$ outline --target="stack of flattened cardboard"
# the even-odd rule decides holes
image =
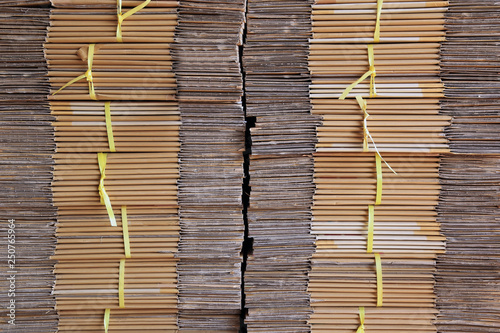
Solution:
[[[253,242],[253,248],[248,258],[244,282],[247,316],[245,321],[249,332],[310,332],[308,321],[311,311],[307,289],[311,255],[314,251],[314,238],[310,232],[312,195],[314,190],[312,154],[316,140],[316,127],[319,123],[318,118],[311,115],[308,89],[310,78],[307,66],[308,41],[311,34],[311,2],[290,0],[280,1],[249,0],[248,4],[247,35],[244,49],[243,64],[245,73],[247,117],[255,117],[255,127],[251,129],[252,154],[249,161],[249,171],[251,192],[248,213],[249,236]]]
[[[51,293],[54,281],[54,261],[50,259],[55,247],[55,210],[52,205],[50,186],[53,163],[51,157],[55,147],[50,113],[46,96],[48,91],[47,69],[43,54],[43,45],[46,35],[50,12],[45,8],[32,8],[48,1],[0,1],[0,24],[3,33],[0,39],[0,79],[2,83],[0,90],[0,237],[1,241],[0,252],[1,263],[0,268],[0,332],[55,332],[57,328],[57,315],[54,309],[55,299]]]
[[[240,328],[242,268],[241,252],[245,229],[242,212],[243,154],[245,147],[245,119],[241,100],[243,93],[243,83],[239,63],[239,47],[241,43],[244,24],[245,0],[217,0],[208,2],[180,1],[179,23],[175,31],[175,43],[172,50],[175,74],[177,79],[179,107],[182,125],[180,129],[181,148],[180,156],[179,205],[181,233],[178,256],[180,260],[177,267],[179,280],[179,329],[183,332],[235,332]]]
[[[452,125],[447,131],[447,136],[450,141],[450,149],[457,153],[469,153],[500,154],[500,136],[498,130],[500,123],[500,102],[498,74],[499,59],[497,55],[499,51],[498,36],[497,32],[500,27],[500,23],[497,19],[500,12],[500,7],[496,2],[487,0],[483,1],[467,1],[455,0],[450,2],[450,10],[447,15],[446,25],[447,29],[446,40],[442,49],[442,76],[446,87],[445,94],[447,98],[442,101],[442,112],[453,117]]]
[[[449,118],[439,114],[439,98],[443,96],[443,86],[439,77],[439,42],[444,39],[444,16],[448,4],[444,1],[393,1],[317,0],[312,9],[313,37],[310,42],[309,68],[312,76],[310,93],[314,114],[321,116],[324,123],[318,129],[317,152],[314,156],[314,179],[316,190],[314,198],[312,232],[317,238],[310,276],[309,289],[314,313],[311,318],[312,332],[359,332],[365,329],[370,332],[436,332],[433,322],[437,313],[433,289],[436,255],[444,252],[444,239],[441,235],[435,209],[438,203],[440,187],[438,175],[439,157],[436,153],[448,151],[444,130]]]
[[[53,258],[57,260],[55,285],[56,305],[60,318],[58,332],[100,331],[125,332],[144,330],[151,332],[177,332],[177,274],[176,270],[179,233],[177,182],[179,175],[178,155],[179,149],[179,109],[174,101],[176,90],[170,50],[177,21],[177,3],[170,1],[123,1],[121,9],[115,1],[73,1],[55,0],[45,51],[51,85],[51,110],[55,118],[56,144],[54,175],[52,186],[55,205],[58,209],[57,247]]]
[[[438,257],[436,279],[437,306],[440,311],[436,324],[440,332],[447,333],[484,332],[491,333],[500,331],[500,322],[498,318],[500,285],[499,281],[500,261],[499,245],[500,201],[500,137],[498,129],[500,124],[500,100],[498,92],[498,56],[500,23],[497,18],[500,12],[499,4],[490,0],[468,1],[452,0],[446,18],[446,40],[442,49],[442,77],[445,84],[445,96],[442,105],[443,112],[452,117],[452,124],[446,134],[450,142],[450,149],[457,154],[443,158],[440,173],[443,189],[438,211],[443,233],[447,238],[447,253]]]

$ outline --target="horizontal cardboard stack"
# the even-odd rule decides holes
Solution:
[[[450,10],[447,16],[447,41],[443,44],[442,55],[442,74],[446,89],[445,94],[447,98],[443,102],[442,108],[444,113],[453,117],[452,124],[447,132],[451,150],[457,153],[469,153],[500,154],[500,136],[498,129],[500,122],[498,67],[498,35],[499,23],[497,19],[500,12],[498,4],[493,1],[476,1],[472,2],[456,0],[450,2]]]
[[[445,86],[445,99],[442,106],[444,112],[452,117],[452,124],[447,131],[451,150],[459,154],[443,158],[440,173],[443,186],[442,199],[438,209],[442,230],[447,239],[447,253],[438,258],[436,280],[437,305],[440,311],[436,324],[440,332],[447,333],[485,332],[491,333],[500,331],[499,310],[499,296],[500,287],[498,276],[500,268],[499,244],[500,204],[500,167],[500,137],[498,131],[500,120],[500,101],[498,93],[498,37],[500,5],[493,1],[471,1],[452,0],[446,18],[447,40],[443,45],[442,75]]]
[[[245,227],[242,212],[243,154],[245,147],[245,122],[242,104],[243,84],[239,63],[239,48],[241,44],[244,22],[245,1],[240,0],[232,1],[217,0],[208,2],[180,1],[179,14],[179,23],[175,31],[175,43],[172,50],[174,69],[178,85],[178,98],[182,125],[180,129],[181,148],[180,155],[179,206],[181,233],[178,256],[180,260],[177,268],[179,280],[179,328],[181,332],[236,332],[240,328],[242,268],[242,257],[241,253]]]
[[[438,99],[399,98],[389,99],[378,98],[369,100],[369,116],[367,120],[367,126],[379,152],[444,152],[448,151],[446,138],[442,130],[443,126],[449,125],[449,117],[440,114],[440,105]],[[323,126],[318,129],[318,137],[317,152],[362,151],[364,116],[357,101],[353,99],[346,100],[332,99],[326,99],[317,99],[312,111],[314,114],[321,115],[323,119]],[[368,147],[374,150],[374,143],[369,139]]]
[[[308,321],[311,311],[307,289],[310,259],[314,249],[314,239],[310,233],[311,206],[314,187],[312,182],[313,170],[312,155],[316,141],[315,128],[319,123],[317,118],[311,115],[308,88],[310,79],[307,67],[308,40],[311,32],[310,11],[311,1],[272,1],[250,0],[248,4],[247,33],[243,56],[245,79],[247,115],[256,124],[251,130],[252,154],[249,161],[249,171],[251,192],[248,213],[249,236],[253,242],[253,248],[249,255],[244,279],[245,305],[248,312],[245,321],[248,332],[310,332]]]
[[[58,208],[57,245],[53,258],[57,260],[55,293],[60,317],[58,332],[110,331],[125,332],[144,330],[151,332],[177,332],[177,274],[176,270],[179,235],[177,181],[179,177],[178,153],[179,149],[179,111],[176,102],[166,102],[175,98],[175,80],[169,52],[176,23],[177,4],[173,2],[155,2],[125,18],[119,28],[116,2],[68,1],[54,0],[48,37],[45,49],[51,85],[51,108],[55,121],[57,152],[54,157],[55,165],[52,187],[55,204]],[[122,13],[126,13],[143,1],[123,1]]]
[[[500,247],[498,242],[500,219],[500,176],[499,169],[500,157],[496,155],[460,155],[443,157],[440,175],[443,183],[442,200],[438,208],[439,218],[443,233],[447,238],[447,252],[439,257],[436,275],[436,282],[437,305],[440,312],[436,324],[441,332],[485,332],[490,333],[497,332],[500,327],[498,320],[500,283],[498,277],[500,262]]]
[[[117,16],[116,1],[112,8],[98,8],[102,5],[89,2],[71,2],[56,0],[52,2],[57,8],[52,11],[46,51],[47,62],[49,66],[50,81],[55,91],[63,87],[67,82],[91,69],[92,81],[82,79],[66,87],[50,98],[54,100],[139,100],[143,101],[150,100],[157,101],[174,100],[176,85],[171,62],[170,49],[176,24],[176,16],[177,6],[175,2],[153,2],[157,7],[147,6],[124,20],[122,26],[122,42],[117,42]],[[93,84],[95,91],[95,98],[89,91],[89,84]],[[124,2],[124,11],[131,5]],[[92,52],[91,45],[95,45]]]
[[[173,153],[179,150],[178,131],[180,124],[180,115],[176,102],[129,102],[115,101],[109,103],[109,111],[113,124],[114,145],[117,150],[125,152],[136,152],[139,148],[141,152],[158,152]],[[69,153],[76,151],[83,152],[92,152],[96,150],[107,152],[109,148],[105,115],[106,111],[106,105],[93,102],[73,101],[52,101],[52,114],[56,120],[54,124],[58,146],[58,152]]]
[[[0,184],[0,237],[1,241],[0,254],[1,263],[0,268],[0,332],[54,332],[57,328],[57,314],[54,309],[55,299],[51,293],[54,281],[54,261],[50,259],[55,247],[55,210],[52,205],[50,186],[53,161],[51,157],[55,149],[50,112],[46,96],[48,91],[47,69],[43,55],[43,43],[45,39],[49,17],[49,9],[32,7],[47,1],[0,1],[2,34],[0,41],[0,60],[1,72],[0,77],[2,84],[0,88]]]
[[[438,175],[439,157],[436,153],[448,151],[443,131],[450,118],[439,114],[439,98],[444,95],[439,76],[439,46],[444,37],[444,15],[448,2],[386,1],[370,2],[319,0],[312,6],[313,36],[310,42],[309,68],[312,76],[310,94],[314,114],[322,117],[323,123],[318,129],[317,152],[314,156],[314,179],[316,190],[314,198],[312,232],[316,237],[316,251],[313,255],[309,286],[314,313],[311,317],[312,332],[396,332],[436,332],[433,322],[436,316],[434,287],[435,258],[445,247],[437,221],[435,207],[438,203],[440,187]]]

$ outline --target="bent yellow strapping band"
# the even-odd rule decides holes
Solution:
[[[381,307],[383,304],[383,284],[382,269],[382,265],[380,256],[379,252],[374,254],[375,259],[376,269],[377,292],[377,307]]]
[[[105,204],[107,212],[109,216],[111,225],[113,226],[117,226],[116,221],[110,200],[108,195],[105,190],[104,183],[105,177],[105,171],[107,160],[107,153],[97,153],[98,159],[99,168],[101,176],[98,189],[101,200],[101,204]]]
[[[95,48],[95,44],[89,44],[88,51],[87,59],[88,67],[87,71],[83,74],[71,80],[54,93],[52,94],[54,95],[56,94],[67,87],[84,78],[88,81],[89,91],[89,95],[91,99],[96,100],[97,100],[94,87],[92,71],[92,67]]]
[[[125,306],[124,293],[124,288],[125,276],[124,278],[125,272],[125,259],[121,259],[120,261],[119,270],[119,306],[120,308],[124,308]]]
[[[368,209],[368,225],[367,246],[367,253],[372,253],[373,251],[374,231],[374,206],[369,204]]]
[[[116,35],[117,42],[123,42],[122,35],[122,24],[124,20],[137,12],[145,7],[149,4],[151,0],[147,0],[145,1],[141,4],[135,7],[124,14],[122,14],[122,2],[121,0],[117,0],[117,17],[118,21]]]
[[[363,122],[363,152],[367,152],[369,151],[368,142],[368,137],[370,136],[371,137],[368,129],[367,120],[370,115],[367,112],[367,102],[360,95],[356,95],[356,99],[359,105],[362,110],[364,115]]]
[[[114,140],[112,124],[111,117],[110,102],[105,102],[105,120],[109,147],[111,152],[116,152]]]
[[[105,333],[108,333],[110,317],[110,310],[112,309],[107,308],[106,310],[105,308],[104,319],[104,327]]]
[[[354,89],[357,85],[363,81],[370,75],[370,97],[376,97],[375,79],[376,73],[374,62],[374,55],[373,44],[367,45],[368,51],[369,70],[365,73],[357,80],[346,88],[339,98],[340,100],[344,100],[352,89]]]
[[[382,198],[383,182],[383,178],[381,161],[381,157],[377,154],[375,155],[376,167],[377,179],[376,192],[376,196],[375,205],[380,205],[381,203]]]
[[[121,207],[122,221],[122,230],[123,234],[124,246],[125,257],[127,258],[131,258],[130,242],[129,237],[128,224],[127,213],[127,209],[126,205]]]
[[[360,107],[364,113],[364,115],[365,113],[363,133],[369,137],[378,156],[387,166],[394,174],[397,174],[385,160],[381,155],[370,132],[369,131],[367,123],[367,119],[369,115],[366,110],[367,110],[367,102],[360,95],[356,95],[356,99]],[[367,140],[365,137],[364,140],[363,145]],[[363,151],[366,152],[365,148]]]
[[[363,307],[359,307],[359,314],[360,324],[356,332],[357,333],[365,333],[365,329],[364,325],[365,321],[365,308]]]
[[[378,43],[380,40],[380,24],[381,12],[383,4],[383,0],[378,0],[377,3],[376,22],[374,34],[374,43]]]

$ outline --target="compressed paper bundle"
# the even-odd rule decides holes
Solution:
[[[249,160],[249,181],[250,199],[248,213],[248,235],[252,240],[253,248],[249,255],[245,272],[245,304],[248,314],[245,319],[248,332],[310,332],[308,321],[311,313],[307,288],[310,259],[314,249],[314,239],[310,233],[310,210],[314,188],[312,183],[313,163],[311,156],[316,140],[315,130],[319,122],[317,117],[311,115],[308,89],[310,77],[307,65],[308,41],[311,34],[311,1],[255,1],[248,1],[247,36],[243,51],[243,65],[245,77],[247,115],[250,119],[251,149],[252,154]]]
[[[448,2],[380,1],[362,2],[318,0],[314,5],[312,13],[313,29],[309,58],[309,67],[312,77],[310,95],[314,114],[322,117],[322,126],[318,127],[317,153],[314,158],[314,179],[316,190],[314,198],[312,232],[317,238],[309,281],[312,308],[317,315],[311,316],[312,332],[353,332],[365,329],[376,332],[436,332],[433,321],[437,312],[434,308],[435,298],[433,291],[436,255],[445,251],[445,243],[436,219],[440,188],[438,170],[439,158],[435,153],[449,151],[444,132],[450,118],[439,114],[439,98],[443,97],[443,87],[439,75],[439,49],[445,33],[444,22]],[[402,313],[425,313],[421,319],[401,323]],[[326,317],[325,313],[336,313],[334,321]],[[341,307],[347,307],[349,311],[336,311]],[[383,319],[372,314],[380,313]],[[333,328],[332,322],[340,324]]]
[[[109,322],[110,327],[127,332],[144,330],[155,333],[166,332],[175,332],[177,328],[177,315],[174,310],[166,309],[114,309],[109,312],[110,317]],[[103,316],[101,311],[97,311],[88,307],[85,309],[81,309],[77,311],[67,310],[60,310],[62,317],[59,322],[59,332],[74,332],[84,325],[95,332],[99,332],[103,331]]]
[[[440,173],[443,185],[442,200],[438,208],[439,218],[443,233],[447,238],[447,252],[438,258],[436,282],[437,303],[440,313],[436,324],[441,332],[497,332],[500,326],[497,320],[500,284],[498,282],[499,261],[498,228],[500,221],[499,197],[500,185],[498,168],[499,164],[499,156],[477,155],[460,155],[444,157]]]
[[[407,42],[438,42],[444,40],[444,15],[448,5],[448,1],[405,1],[395,0],[383,1],[380,12],[376,12],[380,2],[372,1],[344,0],[340,1],[326,0],[317,0],[313,6],[312,14],[314,38],[313,43],[323,42],[332,43],[370,43],[374,41],[374,34],[376,27],[373,23],[378,17],[382,23],[379,29],[380,33],[380,42],[384,43]]]
[[[2,84],[0,88],[0,162],[1,176],[0,213],[1,217],[0,232],[2,246],[0,256],[2,263],[0,270],[0,301],[3,305],[0,311],[0,332],[55,332],[57,328],[57,314],[54,309],[55,301],[51,292],[54,282],[54,261],[49,258],[54,253],[55,241],[54,236],[55,210],[52,204],[50,187],[52,164],[51,156],[55,149],[50,112],[46,97],[48,90],[47,69],[43,55],[43,44],[46,34],[49,16],[49,11],[45,8],[34,8],[30,7],[44,4],[48,1],[1,1],[0,6],[0,24],[2,28],[2,35],[0,39],[0,77]]]
[[[116,151],[121,152],[133,152],[139,150],[143,152],[177,152],[179,148],[178,134],[180,122],[180,116],[176,102],[152,102],[148,103],[112,102],[55,102],[51,102],[52,114],[56,117],[54,124],[58,153],[77,151],[82,152],[90,152],[98,150],[102,152]],[[113,139],[113,143],[110,147],[108,127],[111,131]]]
[[[55,293],[60,317],[59,330],[64,332],[95,331],[107,330],[119,332],[141,329],[168,332],[177,331],[177,254],[180,235],[177,189],[180,116],[177,103],[166,101],[175,99],[176,87],[170,52],[176,22],[177,2],[150,2],[125,1],[116,9],[117,4],[87,1],[54,1],[50,28],[45,50],[52,89],[51,106],[56,134],[57,153],[54,157],[53,195],[58,211],[57,247],[53,259],[57,260]]]
[[[59,216],[57,232],[58,246],[53,258],[59,260],[84,260],[95,259],[100,260],[121,259],[125,250],[125,244],[122,233],[127,233],[130,239],[128,251],[136,258],[152,259],[152,258],[172,260],[172,256],[177,252],[177,244],[179,236],[179,228],[175,209],[163,209],[156,207],[146,209],[136,206],[127,206],[126,210],[127,227],[123,226],[121,209],[116,209],[118,227],[110,226],[109,218],[106,214],[96,215],[99,210],[90,213],[86,215],[76,215]],[[146,216],[144,211],[151,212]],[[155,214],[150,213],[154,210]]]
[[[408,332],[435,332],[432,323],[435,318],[437,311],[431,308],[398,308],[394,309],[378,308],[365,308],[364,313],[365,329],[374,332],[399,332],[403,331]],[[342,307],[338,308],[318,308],[312,316],[311,321],[314,327],[314,331],[325,333],[328,332],[355,332],[359,326],[359,309],[354,307]]]
[[[103,43],[70,44],[52,39],[49,34],[46,50],[52,93],[50,99],[55,100],[155,100],[160,101],[173,100],[175,93],[175,80],[169,53],[170,44],[165,42],[144,44],[140,43],[129,44],[117,43],[113,44]],[[91,80],[85,77],[90,69]],[[77,82],[68,85],[72,80],[80,78]]]
[[[55,155],[55,163],[53,188],[54,202],[61,214],[66,210],[101,207],[101,196],[98,189],[103,178],[104,188],[108,195],[112,205],[120,206],[125,205],[141,205],[177,208],[177,190],[176,183],[178,175],[177,153],[160,154],[156,153],[111,153],[106,156],[104,173],[99,169],[104,165],[98,159],[98,154],[85,153],[77,154],[60,154]]]
[[[175,32],[175,43],[172,50],[174,69],[178,86],[178,99],[182,125],[180,129],[181,147],[180,155],[179,206],[181,233],[178,256],[180,260],[177,267],[179,298],[179,329],[185,333],[208,332],[236,332],[240,328],[242,268],[242,246],[245,229],[242,212],[243,154],[245,147],[245,121],[241,98],[243,94],[243,82],[240,70],[238,48],[242,41],[244,21],[245,1],[221,1],[205,2],[180,1],[179,22]]]
[[[438,179],[438,156],[428,156],[401,157],[394,155],[386,155],[385,159],[398,174],[391,172],[386,165],[381,165],[381,179],[377,180],[376,162],[374,157],[367,154],[354,154],[338,153],[334,155],[315,155],[315,176],[316,190],[314,198],[312,232],[317,238],[317,252],[334,248],[340,252],[357,251],[366,252],[367,244],[367,221],[372,213],[374,227],[372,239],[374,251],[388,253],[411,251],[415,253],[435,253],[444,251],[444,244],[436,221],[434,207],[437,206],[440,187]],[[380,198],[380,206],[375,204]]]
[[[46,45],[46,54],[52,90],[51,99],[60,100],[173,100],[176,90],[176,85],[170,55],[170,45],[173,41],[174,31],[177,24],[177,1],[154,1],[150,3],[135,1],[118,2],[54,1],[53,6],[58,7],[51,12],[51,22]],[[120,10],[120,21],[116,19]]]
[[[449,117],[439,114],[440,107],[438,99],[424,99],[408,98],[388,99],[370,99],[367,103],[367,117],[356,100],[323,99],[315,101],[312,113],[323,116],[322,126],[318,128],[318,142],[316,146],[318,152],[362,151],[365,144],[370,151],[376,148],[381,152],[448,152],[448,144],[444,132],[444,127],[449,124]],[[369,133],[365,134],[365,126]],[[364,122],[366,116],[366,126]]]
[[[447,30],[446,41],[443,45],[442,54],[442,76],[446,87],[445,92],[446,98],[442,106],[443,112],[453,118],[452,124],[447,131],[451,150],[457,153],[493,153],[498,154],[500,150],[500,137],[497,130],[500,122],[500,117],[498,105],[498,60],[496,56],[498,52],[498,36],[499,23],[496,19],[500,10],[499,5],[491,1],[483,1],[467,2],[458,0],[450,2],[450,10],[447,14],[446,24]]]

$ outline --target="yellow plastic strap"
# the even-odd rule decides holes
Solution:
[[[374,231],[374,206],[369,204],[368,209],[368,226],[367,247],[367,253],[372,253],[373,251]]]
[[[120,308],[124,308],[125,306],[124,293],[124,288],[125,276],[124,278],[125,272],[125,259],[121,259],[120,261],[119,270],[119,306]]]
[[[105,190],[104,183],[105,175],[105,171],[107,160],[107,153],[98,153],[98,160],[99,168],[101,176],[98,189],[99,189],[99,193],[101,200],[101,204],[105,204],[107,212],[109,216],[111,225],[113,226],[117,226],[116,221],[114,214],[109,197]]]
[[[377,290],[377,307],[381,307],[383,304],[383,284],[382,269],[382,265],[380,256],[379,252],[374,254],[375,258],[376,270]]]
[[[366,112],[367,106],[367,102],[359,95],[357,95],[356,98],[360,107],[363,111],[365,115],[363,128],[364,127],[363,131],[366,136],[369,137],[373,145],[377,155],[387,166],[394,174],[397,174],[381,155],[376,145],[374,140],[369,131],[367,123],[367,119],[370,115]],[[363,151],[365,151],[364,142],[363,144]],[[363,139],[367,141],[366,137]]]
[[[344,100],[352,89],[354,89],[357,85],[363,81],[370,75],[370,97],[376,97],[375,78],[376,74],[374,62],[374,57],[373,44],[367,45],[368,49],[369,70],[365,73],[357,80],[346,88],[339,98],[340,100]]]
[[[369,72],[371,73],[370,82],[370,88],[369,93],[370,98],[375,97],[376,97],[377,93],[376,92],[375,81],[376,73],[374,61],[374,53],[373,46],[374,45],[370,44],[367,46],[368,48]]]
[[[367,152],[369,151],[368,142],[369,131],[368,129],[367,120],[369,116],[367,112],[367,102],[359,95],[357,95],[356,98],[357,101],[364,114],[363,125],[363,152]]]
[[[375,204],[376,205],[380,205],[381,203],[382,198],[383,180],[381,158],[377,153],[375,156],[376,165],[377,179],[376,197]]]
[[[122,221],[122,227],[124,244],[125,256],[127,258],[131,258],[130,242],[129,237],[128,224],[127,213],[127,209],[126,205],[121,207]]]
[[[122,24],[124,20],[137,12],[145,7],[149,4],[151,0],[147,0],[145,1],[141,4],[135,7],[124,14],[122,14],[122,2],[121,0],[117,0],[117,17],[118,21],[116,35],[117,42],[123,42],[122,35]]]
[[[365,329],[364,325],[365,321],[365,308],[363,307],[359,307],[359,314],[360,324],[356,332],[357,333],[365,333]]]
[[[86,78],[88,82],[90,99],[97,100],[97,98],[95,92],[92,73],[92,67],[95,48],[95,44],[89,44],[88,51],[87,61],[88,63],[88,67],[87,71],[83,74],[71,80],[54,93],[52,94],[54,95],[56,94],[67,87],[84,78]]]
[[[383,0],[377,0],[377,6],[376,19],[376,23],[374,35],[374,42],[377,43],[380,41],[380,24],[381,12],[383,4]]]
[[[108,333],[110,317],[110,310],[112,309],[107,308],[106,310],[105,308],[104,319],[104,325],[105,333]]]
[[[105,102],[105,117],[106,125],[108,140],[109,147],[111,152],[116,152],[114,140],[112,124],[111,117],[110,102]]]

